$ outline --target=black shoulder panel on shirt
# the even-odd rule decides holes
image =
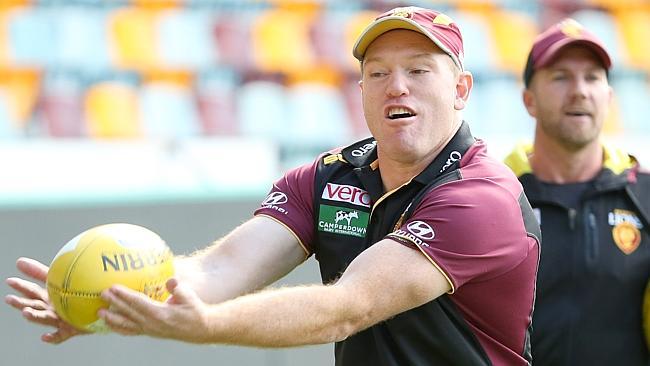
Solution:
[[[541,244],[542,235],[539,223],[533,212],[533,210],[523,190],[519,196],[518,201],[523,218],[526,232],[532,236],[537,240],[538,244]]]

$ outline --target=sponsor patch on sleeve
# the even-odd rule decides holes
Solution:
[[[410,222],[406,225],[406,230],[398,229],[386,236],[395,239],[407,240],[412,243],[418,246],[425,247],[431,246],[426,242],[435,239],[435,233],[433,229],[430,225],[425,222],[417,220]]]
[[[288,202],[288,196],[284,193],[279,191],[275,191],[270,193],[261,204],[261,208],[273,209],[283,214],[287,215],[288,213],[287,209],[282,206]]]

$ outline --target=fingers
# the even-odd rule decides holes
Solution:
[[[41,341],[52,344],[57,344],[61,343],[74,336],[80,334],[86,334],[79,331],[66,324],[62,323],[58,329],[54,332],[46,333],[41,336]]]
[[[16,261],[16,267],[22,272],[30,277],[35,279],[44,283],[46,280],[49,267],[38,261],[30,258],[22,257]]]
[[[6,283],[12,288],[20,293],[23,296],[11,295],[5,296],[5,302],[11,306],[21,311],[22,316],[29,321],[35,323],[56,328],[53,332],[46,333],[41,336],[41,341],[52,344],[58,344],[82,332],[61,320],[50,305],[47,290],[37,283],[19,278],[15,277],[6,279]],[[37,282],[45,283],[46,281],[49,268],[41,262],[28,258],[21,257],[16,262],[16,267],[24,274]]]
[[[37,310],[30,308],[24,308],[21,312],[24,318],[32,322],[48,326],[57,327],[59,326],[61,321],[54,311],[50,310]]]
[[[26,297],[32,299],[38,299],[47,302],[48,300],[48,295],[46,289],[33,282],[14,277],[6,279],[6,283],[15,290],[21,293]]]
[[[21,311],[22,316],[26,319],[32,322],[44,325],[56,327],[59,324],[60,320],[56,313],[52,310],[48,304],[41,300],[24,298],[13,295],[7,295],[5,298],[5,302],[15,308]]]
[[[174,278],[170,278],[166,283],[166,288],[168,292],[169,292],[171,296],[167,299],[167,303],[174,304],[180,304],[185,300],[177,295],[176,291],[177,293],[178,281]]]
[[[113,311],[109,311],[105,309],[100,309],[98,313],[99,317],[104,320],[104,321],[111,329],[113,331],[123,335],[137,335],[143,333],[140,325],[128,318],[118,313]]]
[[[59,344],[70,338],[70,336],[66,337],[65,335],[58,331],[54,332],[48,333],[46,333],[41,336],[41,340],[44,342],[52,344]]]
[[[151,306],[155,306],[152,300],[142,293],[134,291],[125,287],[118,285],[116,285],[102,292],[102,299],[106,301],[110,304],[110,313],[119,313],[141,324],[147,321],[147,314],[151,313]]]
[[[188,287],[184,285],[180,285],[177,280],[172,278],[166,284],[168,292],[172,295],[169,301],[174,304],[185,304],[194,302],[198,297],[195,292]]]
[[[60,319],[56,313],[44,302],[36,300],[29,300],[12,295],[8,295],[5,299],[6,302],[13,307],[21,311],[22,316],[29,321],[43,325],[56,327],[60,323]]]
[[[175,289],[178,285],[178,280],[174,278],[170,278],[166,283],[166,285],[167,291],[171,294],[173,293]]]
[[[36,299],[31,299],[20,297],[13,295],[7,295],[5,298],[5,302],[15,308],[19,310],[26,308],[32,308],[36,310],[48,310],[49,306],[44,301]]]

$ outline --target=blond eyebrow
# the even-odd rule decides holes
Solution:
[[[419,53],[407,57],[407,59],[427,58],[432,54],[430,53]],[[374,56],[376,57],[364,58],[363,63],[366,64],[370,62],[381,62],[382,57],[380,57]]]

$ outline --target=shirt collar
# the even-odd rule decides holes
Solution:
[[[414,180],[424,184],[427,184],[439,176],[448,171],[459,169],[461,160],[465,155],[469,149],[476,141],[472,135],[468,124],[464,120],[454,136],[427,168],[414,178]]]

